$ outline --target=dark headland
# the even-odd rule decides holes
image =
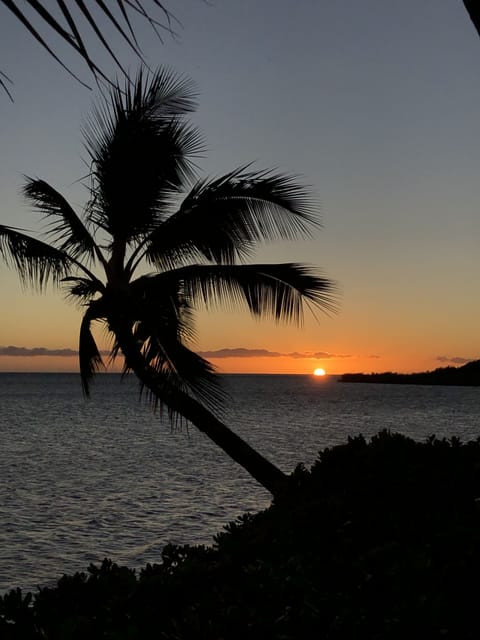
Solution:
[[[383,383],[388,384],[444,385],[461,386],[480,386],[480,360],[474,360],[460,367],[445,367],[425,372],[406,374],[390,372],[365,374],[363,373],[346,373],[341,376],[340,382]]]

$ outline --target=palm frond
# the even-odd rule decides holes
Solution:
[[[46,10],[42,3],[38,0],[28,0],[28,4],[36,11],[48,26],[75,49],[85,61],[93,75],[97,74],[108,81],[107,77],[103,74],[99,67],[95,65],[89,56],[74,20],[71,15],[63,0],[57,0],[57,4],[66,19],[68,27],[71,29],[71,32],[66,31],[50,12]],[[77,5],[80,3],[76,0]],[[114,61],[119,64],[117,60]]]
[[[7,83],[12,84],[12,80],[4,73],[0,70],[0,85],[5,92],[8,96],[11,101],[13,102],[13,97],[11,92],[8,86],[7,87]]]
[[[40,45],[48,52],[50,56],[54,58],[58,64],[82,85],[89,88],[82,80],[67,67],[41,35],[32,22],[25,14],[21,12],[14,0],[0,0],[1,3],[12,12],[14,16],[18,19]],[[59,26],[52,26],[57,21],[51,16],[51,24],[48,19],[46,21],[60,37],[72,47],[78,51],[78,46],[64,29]],[[93,65],[94,75],[98,72],[100,76],[105,77],[89,58],[86,62],[92,68]]]
[[[91,193],[96,195],[89,209],[89,220],[107,231],[115,238],[129,240],[143,234],[150,233],[169,208],[171,202],[187,180],[191,180],[194,169],[192,159],[201,147],[199,132],[182,120],[182,115],[194,107],[189,82],[180,78],[175,84],[173,75],[162,70],[152,76],[140,72],[132,85],[127,84],[123,92],[118,88],[112,89],[109,101],[100,104],[84,127],[84,134],[91,167]]]
[[[164,22],[155,19],[148,13],[139,0],[124,0],[130,6],[132,10],[136,12],[149,23],[152,29],[156,34],[160,42],[163,42],[163,38],[161,32],[165,32],[174,37],[178,34],[174,29],[174,22],[178,27],[182,27],[182,23],[157,0],[152,0],[163,13]],[[130,28],[132,32],[132,36],[134,36],[133,30]]]
[[[198,182],[183,202],[179,210],[162,224],[149,238],[146,256],[149,261],[159,266],[170,265],[176,260],[180,264],[190,252],[194,258],[198,255],[217,263],[230,264],[250,256],[258,243],[281,239],[291,240],[309,235],[310,229],[319,223],[315,216],[311,198],[307,189],[297,183],[294,177],[270,172],[248,172],[241,168],[214,180]]]
[[[198,93],[195,83],[187,76],[179,75],[167,67],[161,67],[153,73],[145,73],[141,67],[133,83],[128,81],[122,91],[117,88],[112,91],[112,107],[130,112],[139,116],[161,121],[173,117],[183,116],[196,110]]]
[[[134,330],[134,336],[138,343],[142,345],[142,354],[149,366],[160,376],[167,376],[170,382],[178,388],[191,393],[206,406],[213,410],[218,411],[226,395],[220,385],[220,381],[215,372],[215,368],[208,361],[189,349],[176,337],[165,332],[153,317],[137,323]]]
[[[192,308],[187,299],[182,295],[180,282],[174,278],[170,280],[157,280],[155,276],[143,276],[130,283],[130,306],[129,315],[135,321],[150,319],[165,333],[186,342],[191,342],[195,339],[194,320]]]
[[[479,36],[480,36],[480,8],[478,0],[464,0],[464,5],[474,26],[476,29]]]
[[[146,338],[147,331],[137,323],[133,327],[126,343],[124,330],[120,341],[117,330],[113,332],[114,343],[112,347],[112,359],[122,353],[124,357],[124,375],[133,372],[139,377],[141,393],[145,393],[156,410],[166,411],[173,425],[186,420],[178,406],[178,394],[188,393],[187,397],[194,397],[212,410],[220,412],[226,395],[222,388],[211,364],[178,342],[175,346],[173,341],[167,341],[167,346],[163,340],[161,345],[155,344],[155,339]],[[129,347],[127,351],[122,350],[127,343]]]
[[[159,287],[155,278],[144,276],[130,283],[128,303],[122,310],[122,315],[130,323],[133,341],[140,353],[144,363],[157,376],[167,376],[169,383],[182,390],[191,393],[206,406],[215,409],[219,408],[224,396],[213,366],[186,346],[185,342],[193,340],[194,332],[192,323],[193,317],[190,307],[179,292],[180,284],[173,279]],[[112,359],[118,355],[118,344],[112,349]],[[110,329],[115,334],[115,315]]]
[[[80,330],[79,343],[79,358],[81,381],[84,394],[88,397],[90,394],[90,382],[94,375],[104,367],[101,355],[99,351],[90,329],[92,321],[96,319],[95,314],[93,314],[89,308],[82,318]]]
[[[75,276],[62,278],[62,282],[66,287],[68,292],[68,296],[72,298],[75,302],[83,304],[90,302],[96,294],[102,294],[106,291],[103,285],[99,280],[93,280],[89,278]]]
[[[72,35],[78,46],[79,52],[89,67],[92,73],[95,75],[95,66],[89,55],[75,21],[63,0],[56,0],[71,30]],[[116,64],[126,76],[127,73],[120,62],[118,58],[98,27],[95,19],[83,1],[84,0],[75,0],[76,5],[80,10],[88,23],[103,46],[107,51]],[[144,62],[142,55],[137,43],[129,37],[109,9],[102,0],[96,0],[96,4],[104,13],[129,46],[137,55]],[[127,18],[127,24],[131,26],[128,20]],[[99,71],[103,78],[103,72]]]
[[[175,119],[194,111],[197,106],[197,93],[194,83],[187,77],[178,75],[168,68],[161,67],[154,73],[145,72],[141,67],[134,80],[127,79],[123,87],[117,82],[111,87],[107,96],[97,103],[90,118],[86,122],[83,129],[86,146],[92,161],[98,161],[101,151],[114,136],[117,127],[126,122],[135,123],[147,121],[161,128]]]
[[[286,263],[280,264],[235,265],[193,265],[151,276],[157,287],[172,286],[174,282],[178,282],[186,299],[192,303],[203,302],[209,307],[224,306],[229,307],[245,303],[253,315],[263,318],[300,324],[303,316],[303,303],[306,302],[329,314],[336,310],[336,287],[334,283],[306,265]]]
[[[108,78],[92,57],[85,36],[85,30],[81,30],[79,17],[72,12],[73,7],[90,28],[95,39],[99,41],[116,65],[126,74],[118,56],[110,45],[104,31],[99,25],[102,19],[117,32],[132,51],[143,61],[141,50],[132,27],[131,14],[135,13],[148,22],[161,41],[160,28],[174,35],[172,27],[174,16],[160,0],[151,0],[151,8],[146,9],[143,4],[129,0],[116,0],[116,11],[103,0],[95,0],[88,4],[83,0],[72,0],[68,3],[64,0],[56,0],[56,6],[66,22],[63,24],[56,18],[51,4],[37,0],[28,0],[27,4],[35,12],[31,17],[21,10],[15,0],[0,0],[3,5],[17,18],[39,44],[71,75],[82,84],[87,85],[67,67],[51,45],[40,33],[40,27],[45,26],[57,38],[75,51],[86,64],[94,78],[110,83]],[[162,15],[163,20],[155,19],[156,11]],[[98,15],[94,15],[91,10],[92,4],[96,9]],[[6,90],[4,83],[0,81],[1,86]]]
[[[8,266],[16,270],[23,285],[29,285],[41,291],[45,289],[46,285],[50,282],[58,286],[61,279],[67,276],[72,265],[72,259],[65,252],[10,227],[0,225],[0,255]]]
[[[102,255],[91,235],[81,220],[63,196],[46,182],[42,180],[26,177],[27,182],[23,188],[23,194],[32,204],[38,210],[44,214],[45,218],[50,219],[48,233],[59,250],[64,251],[76,259],[84,256],[94,262],[96,257]]]

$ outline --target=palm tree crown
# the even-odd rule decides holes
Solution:
[[[265,171],[255,173],[246,166],[211,180],[196,180],[194,159],[201,146],[198,131],[190,125],[185,116],[195,108],[195,96],[191,83],[163,69],[151,75],[140,72],[134,82],[112,88],[83,128],[89,160],[89,197],[82,215],[78,215],[59,192],[41,179],[27,179],[23,194],[47,220],[46,240],[38,240],[12,227],[0,226],[0,254],[9,265],[15,268],[23,282],[43,290],[48,283],[67,287],[67,295],[81,303],[85,309],[80,330],[80,370],[84,391],[88,395],[90,379],[103,363],[90,328],[95,320],[104,323],[113,336],[112,357],[123,352],[126,371],[133,370],[154,399],[174,416],[184,416],[208,434],[205,424],[216,420],[210,410],[218,409],[222,393],[211,365],[189,348],[194,334],[193,313],[198,302],[211,306],[226,302],[245,303],[253,315],[281,320],[300,322],[304,300],[325,310],[333,309],[334,284],[307,266],[298,264],[245,264],[259,242],[304,236],[316,222],[307,192],[290,177]]]

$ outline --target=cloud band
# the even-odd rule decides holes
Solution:
[[[455,356],[456,357],[438,356],[437,356],[436,360],[443,363],[461,364],[465,364],[474,360],[476,359],[474,358],[467,358]]]
[[[78,356],[78,351],[70,349],[49,349],[41,347],[29,348],[13,346],[0,346],[0,356],[30,357],[43,356],[54,356],[67,357]]]
[[[280,352],[263,349],[233,348],[222,349],[198,352],[200,356],[208,359],[247,358],[281,358],[304,359],[343,359],[353,357],[349,354],[339,354],[322,351],[313,352],[309,351],[303,352]],[[27,348],[10,345],[11,346],[0,346],[0,356],[21,357],[78,357],[78,351],[70,349],[50,349],[42,347]],[[102,352],[102,355],[108,355],[108,352]]]
[[[270,351],[266,349],[229,348],[209,351],[200,351],[199,355],[205,358],[217,358],[221,359],[228,358],[256,358],[260,357],[269,358],[277,358],[282,357],[298,359],[323,359],[346,358],[350,358],[351,354],[336,354],[322,351],[314,352],[284,352]]]

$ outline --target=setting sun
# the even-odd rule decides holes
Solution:
[[[316,376],[325,376],[326,374],[325,370],[322,368],[316,368],[313,373]]]

